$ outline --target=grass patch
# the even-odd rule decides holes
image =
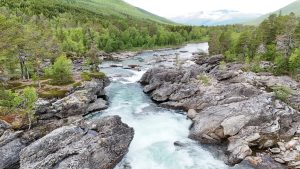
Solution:
[[[197,76],[197,78],[203,85],[207,86],[211,85],[210,78],[208,75],[205,74],[201,74]]]
[[[47,99],[57,98],[61,98],[65,97],[67,92],[69,92],[68,90],[52,89],[48,89],[50,90],[42,91],[38,92],[39,97]]]
[[[77,82],[72,84],[73,88],[76,88],[82,86],[82,83],[81,82]]]
[[[85,72],[81,73],[81,78],[85,81],[91,81],[93,79],[102,79],[106,77],[106,75],[102,72]]]
[[[276,87],[272,87],[272,89],[275,94],[275,98],[280,100],[284,102],[286,102],[288,98],[291,94],[291,89],[288,88],[284,86],[274,86]]]

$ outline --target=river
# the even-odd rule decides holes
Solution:
[[[118,63],[125,66],[129,64],[137,64],[142,65],[141,71],[137,71],[128,69],[124,69],[120,67],[113,67],[104,66],[117,62],[107,62],[103,63],[102,71],[106,73],[111,78],[112,82],[106,89],[110,105],[108,109],[94,115],[94,119],[102,116],[113,115],[119,115],[125,123],[134,128],[135,132],[134,138],[130,146],[128,153],[116,169],[149,169],[225,169],[230,168],[222,161],[214,157],[215,156],[196,142],[188,138],[189,128],[192,122],[185,117],[184,112],[161,108],[150,99],[143,91],[142,86],[137,82],[146,70],[152,66],[167,65],[175,63],[165,61],[157,63],[153,61],[162,55],[163,57],[173,56],[177,53],[182,60],[190,58],[192,53],[200,50],[207,51],[208,47],[208,43],[202,43],[198,44],[189,44],[181,48],[172,50],[154,51],[144,52],[134,57]],[[182,147],[174,146],[174,141],[179,141],[185,145]]]

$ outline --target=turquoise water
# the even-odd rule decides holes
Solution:
[[[129,169],[124,166],[129,166],[133,169],[225,169],[229,167],[224,164],[223,161],[217,159],[209,152],[205,150],[198,144],[192,140],[188,139],[189,128],[192,122],[181,112],[158,107],[147,95],[143,93],[142,86],[137,82],[141,77],[147,68],[148,67],[143,67],[143,71],[126,70],[121,68],[109,68],[101,70],[110,75],[113,82],[106,89],[110,104],[109,108],[106,110],[98,113],[95,118],[110,115],[119,115],[125,123],[134,128],[135,132],[134,138],[130,146],[128,153],[121,163],[115,169]],[[200,44],[198,47],[193,44],[193,49],[186,53],[188,55],[192,52],[201,48],[206,48],[205,44]],[[174,146],[174,141],[179,141],[185,145],[184,147],[178,147]],[[138,57],[151,58],[151,54],[145,53],[144,57],[142,53]]]

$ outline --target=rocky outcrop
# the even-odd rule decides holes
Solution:
[[[227,149],[229,155],[228,163],[232,164],[239,163],[247,157],[253,155],[253,149],[262,151],[274,147],[279,140],[289,140],[295,136],[299,135],[300,121],[299,107],[300,103],[300,87],[298,83],[289,77],[285,76],[276,77],[269,73],[255,73],[242,71],[243,65],[234,63],[223,65],[219,64],[222,58],[222,54],[217,56],[200,58],[196,61],[197,65],[182,69],[166,67],[156,67],[151,69],[146,72],[140,81],[144,86],[144,92],[148,93],[152,99],[158,102],[161,106],[171,108],[189,110],[188,117],[194,121],[190,131],[189,137],[203,143],[217,144],[225,142],[229,143]],[[280,98],[273,87],[279,87],[289,88],[289,93],[285,99]],[[296,158],[291,161],[296,162]]]
[[[22,139],[21,140],[22,131],[14,132],[11,130],[6,130],[2,135],[0,138],[0,168],[3,169],[13,169],[18,168],[19,157],[19,153],[26,145]]]
[[[37,103],[36,114],[39,120],[46,120],[58,118],[59,119],[65,118],[70,116],[79,115],[83,115],[94,109],[95,110],[103,109],[107,108],[105,100],[101,101],[102,107],[97,107],[94,105],[100,102],[97,98],[105,95],[104,88],[109,85],[109,81],[107,77],[103,79],[94,79],[90,81],[85,82],[82,88],[80,88],[69,95],[61,99],[57,100],[44,100],[40,99]]]
[[[120,117],[116,116],[103,117],[104,118],[78,122],[72,125],[62,127],[55,130],[44,137],[34,142],[25,148],[20,153],[20,169],[29,169],[33,168],[37,169],[68,168],[79,168],[102,169],[112,169],[119,163],[128,150],[130,143],[133,138],[134,133],[133,129],[122,123]]]

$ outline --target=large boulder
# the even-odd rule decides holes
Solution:
[[[22,133],[23,132],[14,132],[10,130],[6,130],[2,135],[0,138],[0,168],[3,169],[13,169],[18,168],[19,162],[19,153],[26,145],[20,137]]]
[[[20,153],[20,169],[50,169],[54,168],[58,169],[70,168],[109,169],[113,169],[122,159],[127,152],[129,146],[134,134],[134,130],[125,124],[121,122],[121,118],[117,116],[104,117],[104,118],[87,121],[81,121],[74,125],[65,126],[57,129],[40,139],[34,142],[25,148]]]
[[[0,121],[0,138],[4,132],[9,129],[11,129],[11,125],[6,122],[7,121],[1,120]]]
[[[85,82],[83,86],[75,91],[74,91],[69,95],[61,99],[57,100],[47,100],[39,99],[36,105],[36,114],[39,120],[59,119],[66,118],[70,116],[79,115],[84,115],[92,110],[90,104],[95,103],[95,101],[99,102],[98,97],[103,97],[105,94],[104,88],[110,84],[109,79],[106,77],[102,79],[94,79],[90,81]],[[102,106],[102,109],[108,108],[103,106]],[[97,106],[94,110],[98,110]],[[93,104],[92,107],[96,107]]]
[[[227,151],[229,156],[228,162],[231,164],[239,163],[249,156],[253,155],[253,149],[263,151],[273,147],[279,140],[289,140],[294,137],[300,135],[300,84],[288,76],[275,76],[270,73],[256,73],[243,71],[243,65],[235,63],[228,63],[225,65],[219,65],[223,57],[219,56],[205,57],[200,58],[196,61],[197,65],[180,69],[167,67],[157,67],[150,69],[145,73],[140,82],[144,87],[144,91],[150,95],[153,100],[158,101],[161,106],[171,108],[189,110],[188,116],[193,122],[190,131],[189,137],[202,143],[216,144],[223,143],[228,143]],[[289,165],[298,166],[296,156],[295,158],[296,150],[289,150],[285,156],[270,156],[275,159],[280,159],[285,163],[289,162]],[[287,88],[290,91],[286,99],[280,99],[274,88],[279,87]]]

